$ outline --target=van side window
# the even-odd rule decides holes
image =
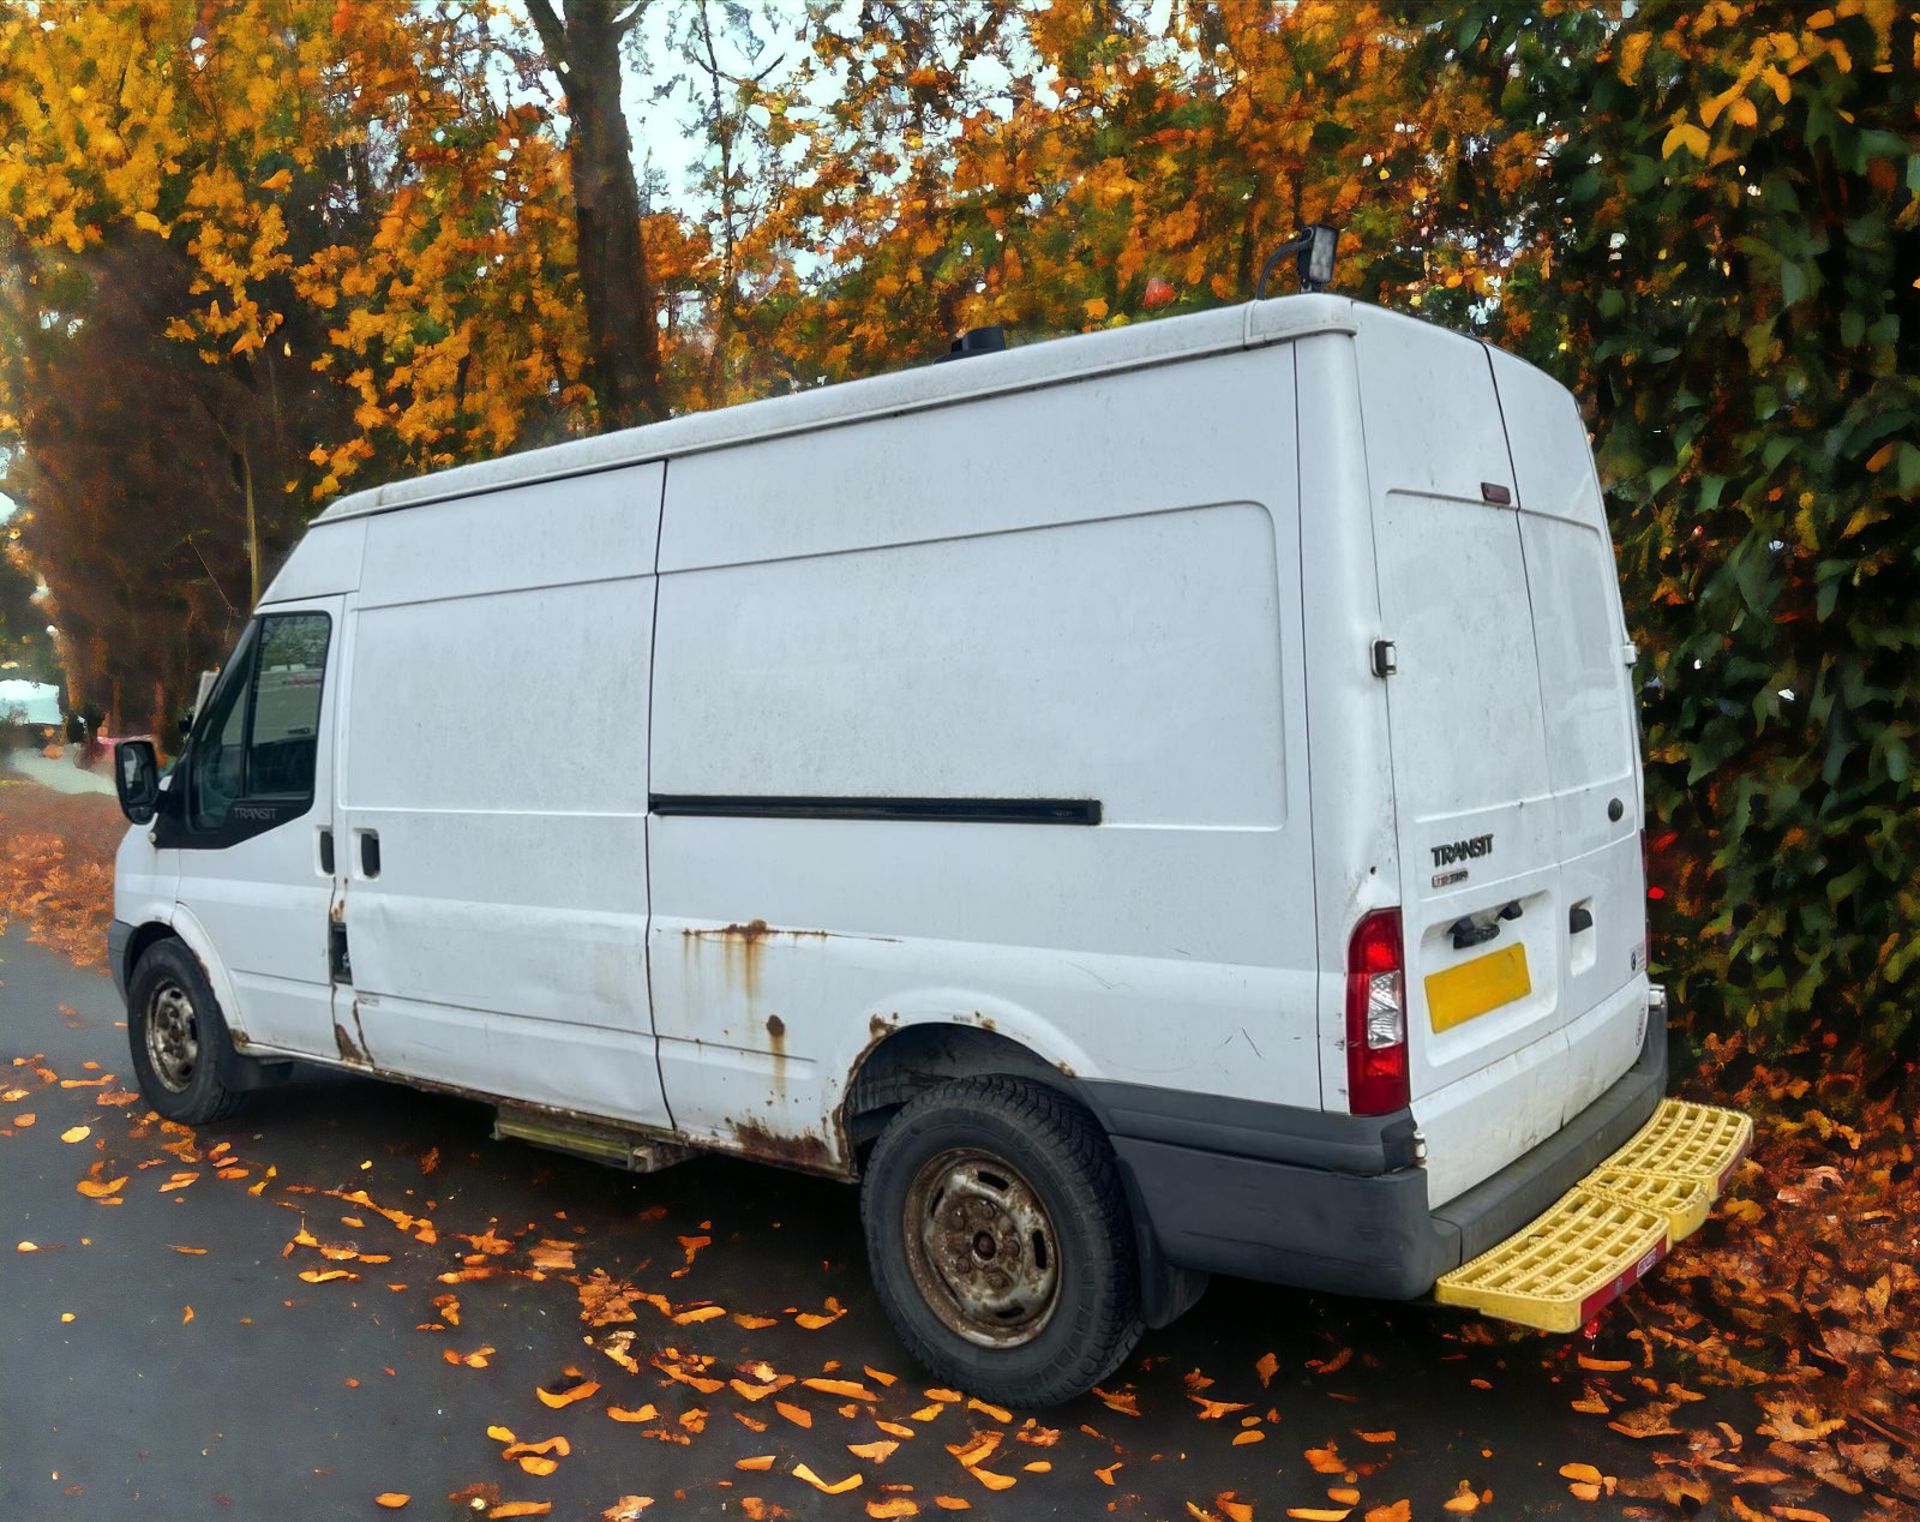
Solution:
[[[274,806],[274,813],[251,820],[253,830],[298,813],[312,800],[325,666],[332,622],[325,613],[301,612],[265,616],[249,626],[208,702],[204,719],[196,719],[189,755],[187,786],[187,825],[194,836],[216,835],[223,843],[237,802],[260,801]]]
[[[251,713],[245,772],[245,797],[281,801],[309,800],[313,792],[317,739],[330,621],[324,613],[298,613],[266,617],[262,622],[257,663],[252,686]]]
[[[191,828],[197,831],[217,830],[225,824],[233,803],[240,793],[244,769],[244,740],[253,653],[258,626],[250,625],[227,664],[203,714],[195,717],[188,781],[188,817]]]

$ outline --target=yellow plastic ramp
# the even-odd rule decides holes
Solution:
[[[1691,1179],[1707,1185],[1716,1199],[1723,1191],[1733,1171],[1751,1148],[1754,1127],[1750,1117],[1734,1110],[1668,1099],[1636,1136],[1602,1166]]]
[[[1666,1099],[1641,1131],[1527,1227],[1437,1281],[1434,1294],[1441,1303],[1476,1309],[1489,1316],[1555,1332],[1574,1332],[1656,1265],[1672,1245],[1699,1227],[1753,1141],[1752,1119],[1737,1111]]]
[[[1605,1164],[1582,1180],[1577,1191],[1615,1199],[1667,1217],[1669,1246],[1689,1236],[1706,1220],[1716,1197],[1710,1186],[1696,1179],[1659,1174]]]
[[[1472,1307],[1489,1316],[1555,1332],[1575,1332],[1602,1307],[1651,1270],[1667,1254],[1667,1217],[1619,1200],[1574,1189],[1522,1231],[1437,1281],[1435,1294],[1440,1303]]]

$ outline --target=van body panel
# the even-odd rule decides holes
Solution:
[[[669,1123],[655,1063],[646,979],[647,717],[657,530],[663,466],[606,473],[556,490],[503,491],[471,503],[437,505],[369,520],[366,568],[356,598],[336,870],[353,972],[333,1047],[342,1059],[509,1097],[656,1126]],[[569,697],[543,737],[526,726],[527,698],[561,685]]]
[[[175,848],[155,849],[149,828],[131,825],[116,850],[114,873],[114,920],[131,930],[147,924],[169,924],[176,913],[181,853]],[[109,961],[117,979],[131,972],[116,956]],[[170,779],[163,779],[162,789],[172,785]]]
[[[1647,1027],[1647,1003],[1643,989],[1628,987],[1528,1046],[1506,1053],[1420,1101],[1414,1108],[1428,1151],[1427,1174],[1430,1199],[1437,1207],[1456,1197],[1553,1136],[1607,1091],[1641,1054]],[[1516,1104],[1507,1096],[1516,1088],[1543,1096],[1541,1104]]]
[[[661,574],[923,543],[1234,502],[1270,504],[1277,481],[1294,490],[1292,364],[1286,349],[1265,349],[1084,379],[1070,386],[990,396],[961,406],[839,426],[826,436],[785,436],[673,460],[658,561]],[[988,355],[943,370],[992,364],[1002,356]],[[1099,577],[1101,563],[1090,555],[1083,574]]]
[[[756,1107],[776,1136],[821,1136],[860,1051],[895,1020],[978,1023],[1073,1071],[1317,1106],[1320,1085],[1313,1018],[1318,978],[1304,766],[1289,766],[1305,728],[1290,358],[1281,351],[1089,382],[1047,396],[986,399],[967,408],[839,429],[827,456],[781,441],[673,462],[663,523],[652,769],[655,796],[714,800],[708,813],[656,815],[651,832],[653,994],[668,1101],[690,1135],[725,1140]],[[901,798],[954,805],[950,817],[856,821],[727,817],[728,806],[767,795],[818,801]],[[962,818],[968,803],[1010,799],[1098,804],[1100,824],[981,823]],[[1177,471],[1165,458],[1170,438],[1184,441]]]
[[[279,603],[288,603],[351,592],[359,585],[366,534],[365,523],[351,521],[334,524],[315,524],[298,543],[261,598],[262,608]]]

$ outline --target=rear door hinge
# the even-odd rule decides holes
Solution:
[[[1620,648],[1624,664],[1629,667],[1636,667],[1638,660],[1638,651],[1637,646],[1633,641],[1628,641]]]
[[[1397,651],[1393,641],[1382,639],[1373,641],[1371,652],[1371,671],[1374,676],[1384,678],[1397,672]]]

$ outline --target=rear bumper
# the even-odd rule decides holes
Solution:
[[[1185,1268],[1359,1296],[1407,1300],[1428,1294],[1437,1279],[1525,1226],[1625,1142],[1651,1117],[1667,1090],[1665,1012],[1651,1010],[1642,1053],[1632,1069],[1563,1129],[1477,1186],[1434,1211],[1429,1208],[1425,1172],[1407,1161],[1411,1117],[1358,1118],[1214,1101],[1200,1117],[1188,1095],[1092,1083],[1090,1098],[1109,1131],[1133,1201],[1166,1261]]]

